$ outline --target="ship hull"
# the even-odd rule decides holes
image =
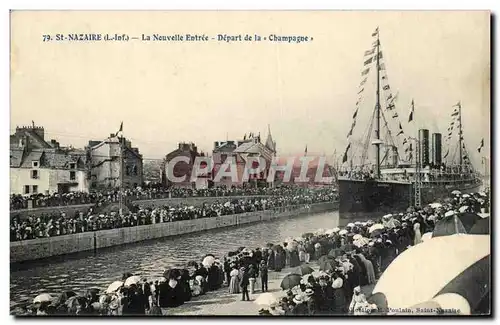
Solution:
[[[339,210],[340,218],[345,220],[375,218],[379,217],[384,214],[406,211],[408,207],[414,205],[414,191],[412,183],[368,180],[346,180],[339,179]],[[453,190],[458,190],[465,193],[476,192],[480,189],[482,183],[477,181],[475,182],[448,185],[436,183],[431,186],[424,186],[421,190],[421,198],[422,204],[428,204],[443,198],[449,197]]]

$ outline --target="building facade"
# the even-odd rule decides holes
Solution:
[[[87,170],[85,156],[59,147],[59,143],[54,140],[46,142],[44,138],[44,128],[32,125],[34,126],[17,127],[15,134],[10,136],[10,193],[26,195],[63,193],[74,192],[87,192],[89,191]]]
[[[169,187],[183,188],[202,189],[211,187],[211,173],[197,176],[195,181],[192,181],[193,165],[197,157],[205,157],[204,153],[198,151],[197,146],[193,143],[179,143],[178,148],[167,154],[164,160],[164,164],[162,170],[162,182],[164,186]],[[170,172],[175,177],[184,177],[183,182],[174,182],[166,176]],[[179,157],[184,157],[189,159],[189,163],[182,161],[180,161],[174,164],[172,161]]]
[[[143,185],[144,181],[143,174],[143,160],[142,156],[139,152],[138,148],[132,147],[131,142],[122,137],[118,136],[110,133],[110,137],[103,141],[90,141],[86,149],[88,158],[90,162],[90,189],[120,188],[123,179],[123,188],[134,188]]]
[[[218,141],[214,143],[213,156],[213,178],[215,186],[236,187],[244,187],[248,186],[257,187],[268,187],[274,185],[274,179],[268,182],[268,177],[271,163],[276,155],[276,143],[272,138],[270,128],[269,129],[266,144],[262,144],[260,135],[256,136],[252,134],[242,140],[236,141]],[[222,170],[229,171],[234,167],[225,165],[226,159],[232,159],[235,164],[237,178],[233,180],[230,176],[226,176],[217,178],[217,174]],[[266,163],[266,167],[261,167],[262,171],[258,173],[252,173],[251,170],[257,168],[261,159]],[[243,175],[248,175],[247,180]]]

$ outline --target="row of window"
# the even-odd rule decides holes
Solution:
[[[32,161],[32,167],[36,168],[39,167],[39,162],[37,161]],[[72,169],[76,169],[76,163],[70,163],[70,167],[68,168]]]
[[[31,170],[31,179],[39,179],[40,175],[39,171],[37,170]],[[70,171],[70,180],[76,180],[76,171]]]
[[[36,194],[38,193],[38,185],[25,185],[24,188],[24,194]],[[32,188],[32,192],[30,193],[30,187]]]

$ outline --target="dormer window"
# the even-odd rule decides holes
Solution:
[[[37,161],[32,161],[32,167],[34,168],[38,168],[39,166],[39,162]]]
[[[76,167],[76,163],[70,163],[70,169],[75,169]]]

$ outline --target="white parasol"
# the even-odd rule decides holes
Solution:
[[[267,292],[261,294],[255,299],[254,303],[258,305],[268,306],[275,302],[276,302],[277,298],[271,293]]]
[[[340,236],[348,234],[348,231],[345,229],[343,229],[339,231],[339,235],[342,235]]]
[[[133,276],[132,276],[126,279],[125,283],[124,281],[124,286],[127,287],[131,286],[132,284],[136,284],[140,282],[141,281],[141,277],[137,275]]]
[[[212,256],[208,256],[206,257],[205,257],[203,261],[202,262],[202,263],[205,267],[209,267],[213,265],[215,261],[215,258]]]
[[[353,240],[357,240],[361,238],[362,238],[364,237],[360,234],[356,234],[353,236]]]
[[[430,207],[434,209],[442,207],[442,204],[440,203],[434,202],[436,203],[433,203],[429,204]]]
[[[33,303],[39,303],[46,302],[50,302],[53,298],[50,294],[46,293],[44,293],[39,295],[34,298]]]
[[[455,190],[451,192],[451,194],[456,195],[460,195],[461,193],[461,191],[457,190]]]
[[[459,212],[462,213],[466,211],[469,207],[467,206],[463,206],[459,208]]]
[[[115,292],[124,285],[124,282],[122,281],[115,281],[109,285],[105,292],[106,293],[111,293]]]
[[[376,224],[372,225],[369,229],[369,233],[371,233],[375,231],[376,230],[381,230],[385,228],[384,225],[380,224]]]
[[[395,259],[384,272],[373,290],[373,294],[382,293],[387,304],[387,308],[394,310],[406,308],[428,301],[441,294],[452,292],[459,292],[463,295],[470,296],[471,303],[477,303],[472,299],[483,296],[485,290],[489,290],[488,276],[483,276],[481,272],[489,274],[490,236],[486,235],[455,234],[433,238],[406,250]],[[446,257],[446,266],[443,268],[443,257]],[[413,281],[407,281],[410,277]]]
[[[341,229],[339,227],[335,227],[334,229],[333,227],[333,232],[339,232]]]
[[[365,237],[361,237],[360,239],[354,241],[353,244],[358,247],[362,247],[366,245],[369,245],[370,241],[371,243],[370,239],[369,239]]]

